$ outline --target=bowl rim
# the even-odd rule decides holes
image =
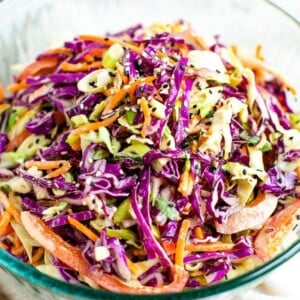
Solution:
[[[118,293],[114,293],[109,291],[93,289],[87,286],[68,283],[42,273],[32,266],[27,264],[13,256],[3,249],[0,249],[0,267],[4,267],[16,276],[20,277],[28,282],[41,287],[49,291],[53,291],[62,295],[68,295],[76,293],[76,297],[83,297],[87,299],[99,299],[99,296],[109,299],[119,299],[126,294],[124,294]],[[271,260],[235,278],[209,286],[202,287],[198,289],[190,289],[177,293],[159,294],[155,295],[155,298],[160,299],[166,299],[173,296],[190,297],[204,297],[215,296],[222,293],[235,290],[236,289],[256,281],[299,253],[300,253],[300,240],[296,240],[291,246]],[[153,297],[153,294],[147,295],[127,294],[126,295],[126,299],[144,299]]]

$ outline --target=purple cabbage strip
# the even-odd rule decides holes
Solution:
[[[162,265],[166,267],[171,267],[172,263],[170,259],[160,244],[155,238],[152,232],[143,215],[142,214],[137,201],[137,187],[134,187],[131,194],[131,205],[134,212],[136,216],[138,224],[142,231],[144,236],[143,238],[145,243],[147,240],[152,247],[161,261]]]
[[[264,192],[270,192],[276,195],[277,196],[283,197],[292,193],[295,189],[295,187],[297,179],[297,175],[293,172],[282,172],[277,166],[272,168],[268,171],[268,177],[266,181],[261,185],[261,190]]]
[[[46,221],[46,225],[52,228],[54,227],[58,227],[69,224],[68,219],[68,215],[60,215],[53,217]],[[87,211],[82,211],[75,213],[70,214],[71,217],[79,221],[85,221],[90,220],[94,218],[94,212],[93,212],[89,210]]]
[[[8,139],[6,134],[2,133],[0,133],[0,154],[4,152],[7,144],[8,144]]]
[[[178,63],[175,69],[172,77],[174,81],[174,82],[171,86],[168,97],[165,103],[166,107],[165,112],[166,117],[165,118],[162,122],[158,134],[158,140],[160,141],[163,135],[166,126],[168,121],[174,105],[177,98],[181,83],[183,79],[188,60],[187,58],[181,58]]]
[[[185,88],[183,92],[181,105],[180,110],[179,119],[177,123],[175,134],[175,141],[179,146],[186,137],[188,135],[186,130],[189,126],[189,122],[190,96],[193,85],[193,80],[192,80],[188,77],[185,81]]]
[[[148,226],[150,226],[151,222],[150,209],[150,203],[149,205],[150,197],[150,190],[151,186],[150,181],[151,169],[149,166],[145,166],[141,173],[139,180],[139,188],[137,194],[138,199],[141,198],[141,203],[142,205],[141,212],[143,215]]]
[[[37,135],[41,135],[49,133],[52,128],[54,125],[53,112],[50,112],[40,111],[36,116],[26,123],[25,127],[28,131]]]

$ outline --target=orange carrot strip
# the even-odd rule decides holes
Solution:
[[[151,113],[148,104],[148,102],[144,97],[140,99],[140,103],[141,109],[144,115],[144,122],[141,131],[141,135],[144,139],[146,136],[146,130],[149,125],[150,125],[151,121]]]
[[[93,123],[85,124],[73,130],[72,130],[71,134],[74,135],[78,135],[89,132],[95,130],[96,130],[102,127],[106,127],[110,125],[119,117],[119,113],[118,112],[116,113],[110,117],[98,122]]]
[[[17,256],[20,255],[24,252],[24,248],[23,245],[20,245],[20,246],[16,248],[14,247],[11,248],[12,255],[13,254]]]
[[[256,52],[255,54],[257,59],[258,57],[258,59],[263,61],[264,59],[264,57],[262,55],[262,45],[257,45],[256,48]]]
[[[7,210],[2,214],[0,222],[0,234],[2,234],[6,230],[9,225],[11,218],[11,214]]]
[[[228,243],[219,242],[216,242],[212,243],[205,243],[193,244],[189,244],[185,246],[185,250],[191,252],[206,252],[225,251],[232,250],[234,246],[234,244]]]
[[[184,263],[183,261],[184,257],[184,253],[186,241],[188,235],[188,231],[191,223],[189,219],[184,219],[186,220],[183,220],[179,231],[178,238],[176,244],[175,261],[175,265],[183,267]]]
[[[31,264],[33,265],[38,262],[44,253],[44,249],[41,247],[39,248],[38,249],[32,257],[32,261]]]
[[[131,50],[141,55],[142,49],[138,47],[127,42],[111,38],[98,36],[86,35],[81,35],[80,34],[79,39],[84,40],[99,42],[106,45],[110,46],[116,43],[118,43],[122,45],[122,46]]]
[[[48,178],[53,178],[66,173],[71,167],[71,164],[67,161],[61,160],[57,160],[59,161],[29,161],[25,162],[25,168],[30,168],[34,166],[41,170],[47,170],[58,169],[50,173],[45,177]]]
[[[91,64],[85,63],[80,63],[74,64],[66,62],[61,63],[60,67],[61,67],[63,71],[68,72],[83,72],[87,71],[92,68],[101,68],[102,66],[102,62],[98,61],[95,62]]]
[[[134,92],[135,88],[140,85],[144,83],[148,83],[153,81],[155,78],[154,76],[150,76],[143,79],[137,80],[129,84],[129,86],[125,86],[121,89],[114,95],[111,98],[108,102],[102,113],[104,115],[110,111],[114,108],[123,100],[126,95],[131,93]]]
[[[127,264],[132,274],[135,275],[138,273],[138,269],[136,265],[127,257],[126,258]]]
[[[63,164],[67,162],[65,160],[49,161],[36,161],[30,160],[32,161],[26,161],[25,164],[25,168],[30,168],[34,166],[35,167],[38,169],[43,170],[50,170],[55,169],[61,167],[62,163]]]
[[[1,112],[3,110],[5,110],[11,106],[7,103],[3,103],[1,105],[0,103],[0,108]],[[0,92],[0,102],[1,100],[1,91]],[[0,88],[1,89],[1,86]]]
[[[16,207],[11,203],[5,194],[1,190],[0,192],[0,201],[4,206],[7,211],[13,216],[16,221],[20,223],[20,214]]]
[[[194,182],[194,177],[192,173],[190,171],[184,170],[180,177],[180,183],[179,181],[178,191],[184,196],[188,196],[192,193]]]
[[[71,164],[69,162],[65,162],[64,161],[63,166],[62,166],[56,170],[52,172],[47,174],[45,177],[46,178],[54,178],[60,175],[62,175],[68,172],[71,168]]]
[[[55,49],[50,49],[46,50],[46,52],[44,53],[49,54],[47,53],[52,54],[52,53],[55,54],[61,54],[70,55],[72,54],[72,50],[65,48],[53,48]]]
[[[11,235],[14,231],[12,227],[10,226],[8,226],[4,231],[0,233],[0,238],[6,236]]]
[[[202,230],[200,226],[198,226],[194,228],[194,233],[196,237],[197,238],[201,240],[204,238],[204,235]]]
[[[48,57],[44,57],[32,63],[25,68],[17,78],[17,80],[22,80],[30,76],[36,75],[43,71],[48,71],[52,70],[57,66],[58,62],[58,61],[57,57],[53,56],[46,56]]]
[[[77,151],[79,151],[81,148],[81,142],[79,138],[76,142],[71,145],[72,150]]]
[[[168,256],[175,254],[176,250],[176,248],[175,243],[171,240],[167,240],[169,241],[161,241],[161,244]]]
[[[94,242],[96,242],[98,238],[98,236],[88,228],[84,225],[75,219],[70,216],[67,217],[69,223],[73,226],[78,230],[88,237],[88,238]]]
[[[0,101],[2,101],[5,97],[4,89],[2,84],[0,82]]]
[[[95,49],[91,49],[91,51],[87,52],[89,53],[84,56],[84,61],[90,62],[94,62],[97,58],[102,58],[103,54],[106,50],[107,49],[99,48],[101,49],[97,48]]]
[[[297,176],[299,181],[300,179],[300,167],[297,167],[296,170]]]
[[[26,80],[22,80],[22,81],[10,84],[7,88],[7,90],[11,93],[15,93],[22,89],[23,89],[28,86],[27,85]]]

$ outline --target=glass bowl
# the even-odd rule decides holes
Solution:
[[[140,22],[147,24],[155,22],[171,22],[182,18],[192,23],[197,32],[206,35],[220,35],[223,42],[227,44],[238,44],[254,51],[257,44],[261,44],[263,48],[263,54],[268,63],[287,76],[299,92],[300,90],[299,73],[300,61],[295,59],[300,51],[300,23],[267,1],[259,0],[246,1],[240,0],[201,0],[169,1],[160,0],[140,1],[129,0],[125,1],[117,0],[67,0],[63,1],[39,0],[24,1],[18,0],[3,1],[0,5],[0,72],[0,82],[7,85],[11,80],[13,71],[11,65],[30,62],[38,53],[47,48],[81,33],[98,34],[117,31]],[[20,291],[29,294],[31,298],[48,299],[123,299],[145,299],[154,295],[137,296],[117,294],[93,289],[83,286],[69,284],[50,277],[41,273],[34,268],[14,258],[4,251],[0,250],[0,267],[11,276],[11,282],[21,287]],[[175,294],[161,295],[155,295],[155,299],[229,299],[258,284],[271,272],[300,251],[300,241],[297,241],[274,259],[255,269],[236,278],[207,287]]]

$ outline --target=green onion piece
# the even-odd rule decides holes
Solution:
[[[300,130],[300,113],[290,113],[289,116],[290,121],[293,128]]]
[[[86,116],[87,115],[81,114],[80,115],[76,115],[71,118],[71,120],[75,127],[78,127],[85,124],[88,124],[89,122]]]
[[[246,141],[251,145],[255,146],[256,145],[260,142],[260,138],[257,136],[253,136],[249,135],[247,131],[242,131],[239,136],[240,136],[240,138]]]
[[[25,153],[15,152],[5,152],[1,154],[0,164],[2,168],[11,168],[23,163],[25,162],[26,157]]]
[[[126,116],[127,122],[131,125],[133,124],[136,114],[137,113],[131,110],[126,110]]]
[[[272,149],[272,145],[268,142],[267,142],[262,146],[261,151],[264,153],[270,151]]]
[[[16,152],[19,153],[20,153],[25,156],[26,159],[28,159],[34,156],[39,149],[48,145],[51,141],[48,139],[43,135],[30,135],[24,140],[18,148]]]
[[[120,44],[116,43],[110,47],[104,55],[103,58],[102,62],[104,67],[108,69],[115,69],[116,67],[116,63],[122,58],[124,54],[124,50],[122,46]]]
[[[125,199],[118,207],[116,212],[115,213],[113,217],[113,222],[115,223],[119,223],[126,219],[130,218],[131,216],[129,211],[130,207],[130,199],[128,198],[129,199]]]
[[[179,214],[174,205],[165,198],[159,195],[156,199],[156,206],[168,219],[173,220],[179,220],[180,218]]]
[[[129,146],[122,151],[124,153],[133,153],[137,154],[141,156],[143,156],[148,152],[150,151],[150,148],[146,145],[142,143],[138,142],[133,142],[132,145]]]
[[[118,239],[122,239],[127,240],[136,241],[138,240],[137,235],[133,230],[127,229],[113,229],[107,228],[107,235],[110,237],[114,237]]]

